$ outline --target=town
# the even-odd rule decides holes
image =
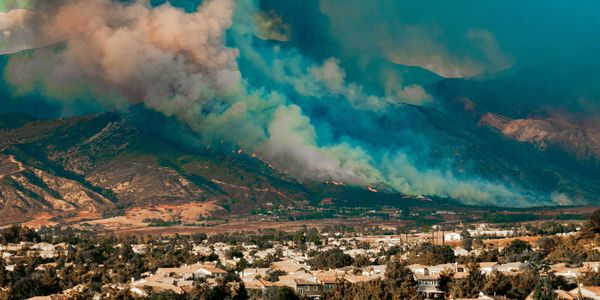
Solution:
[[[405,230],[342,226],[327,226],[320,229],[305,227],[293,232],[265,229],[254,232],[153,236],[122,235],[80,230],[58,226],[33,229],[25,227],[13,226],[3,228],[0,249],[0,299],[244,299],[600,299],[600,211],[596,211],[587,222],[531,222],[519,224],[438,224],[428,228]]]

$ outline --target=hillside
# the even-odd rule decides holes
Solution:
[[[304,205],[309,200],[302,186],[277,172],[259,160],[241,152],[227,153],[223,151],[189,151],[167,140],[157,139],[152,133],[137,126],[133,116],[108,113],[99,115],[53,120],[33,120],[12,126],[4,124],[0,130],[0,219],[5,223],[13,221],[23,221],[42,213],[75,215],[85,213],[100,214],[128,207],[156,204],[171,204],[214,200],[230,211],[244,213],[258,209],[268,203],[282,205]],[[3,115],[0,119],[10,120]]]

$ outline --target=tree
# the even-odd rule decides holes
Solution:
[[[476,238],[473,243],[475,248],[479,249],[484,247],[484,243],[482,239],[480,238]]]
[[[600,272],[595,272],[591,270],[587,270],[581,274],[578,278],[578,282],[584,285],[589,286],[600,286]]]
[[[599,209],[594,212],[585,226],[581,232],[580,236],[585,239],[586,238],[593,238],[595,235],[600,234],[600,209]]]
[[[205,240],[207,239],[207,237],[206,233],[194,233],[196,234],[192,234],[190,238],[195,243],[200,243]]]
[[[600,209],[599,209],[595,211],[590,218],[589,223],[590,230],[595,233],[600,233]]]
[[[536,241],[536,244],[541,251],[546,255],[555,249],[555,248],[559,243],[556,238],[549,237],[543,236],[545,237],[542,237]]]
[[[486,276],[486,280],[483,289],[484,293],[488,295],[506,295],[511,288],[511,283],[508,277],[498,270],[494,270],[492,273]]]
[[[469,274],[466,278],[460,279],[455,281],[451,286],[450,290],[453,297],[476,297],[483,290],[486,279],[485,275],[481,271],[478,263],[470,263],[467,265]]]
[[[245,300],[249,299],[249,296],[244,284],[243,283],[239,283],[238,288],[236,289],[232,298],[232,300]]]
[[[538,282],[535,287],[533,293],[533,299],[536,300],[553,300],[557,299],[556,295],[553,288],[550,285],[546,280],[541,280],[543,281]]]
[[[240,272],[241,271],[248,267],[249,264],[248,261],[244,258],[243,257],[237,262],[236,267],[236,271]]]
[[[405,262],[396,259],[389,262],[386,269],[384,285],[385,286],[384,290],[388,296],[384,299],[413,299],[418,298],[418,292],[417,288],[418,284],[414,278],[414,274],[408,268]]]
[[[272,270],[267,272],[267,277],[264,279],[268,281],[274,282],[278,281],[280,276],[284,276],[288,273],[282,270]]]
[[[318,246],[322,244],[320,238],[318,230],[314,228],[313,228],[309,230],[307,234],[307,240],[312,243]]]
[[[40,237],[33,229],[27,227],[23,227],[16,225],[10,226],[12,227],[5,228],[0,231],[0,240],[3,244],[10,243],[18,243],[22,241],[36,242],[42,239]]]
[[[522,240],[516,239],[517,240],[513,240],[505,250],[504,253],[508,255],[519,254],[520,254],[528,250],[531,250],[531,247],[529,243]]]
[[[473,239],[469,237],[465,237],[462,242],[462,246],[465,250],[470,251],[472,250],[473,244]]]
[[[0,287],[3,287],[7,285],[9,281],[8,272],[5,267],[5,263],[3,259],[0,259]]]
[[[356,256],[354,260],[353,266],[358,267],[362,267],[370,265],[371,263],[368,258],[367,256],[360,254]]]
[[[272,289],[267,290],[267,291],[263,297],[263,299],[268,300],[299,300],[301,299],[295,292],[292,288],[285,286],[281,287],[276,287]]]
[[[540,277],[539,273],[535,268],[529,267],[523,272],[517,276],[511,277],[511,284],[512,288],[507,294],[508,297],[518,299],[523,299],[527,297],[531,292],[539,281]]]
[[[450,292],[450,288],[454,274],[453,272],[447,272],[445,269],[444,271],[440,273],[438,280],[438,284],[437,288],[441,291],[446,295]]]
[[[334,248],[326,251],[320,252],[310,260],[309,259],[308,264],[315,268],[320,269],[331,269],[344,267],[352,265],[353,259],[350,255],[346,254],[338,248]]]
[[[529,253],[531,250],[531,245],[527,242],[517,239],[512,241],[506,249],[504,249],[503,253],[502,253],[505,259],[506,260],[511,262],[518,261],[525,252]]]
[[[570,290],[575,289],[573,288],[577,287],[576,283],[568,281],[562,276],[556,276],[554,273],[550,272],[546,278],[545,280],[548,282],[553,289]],[[600,276],[600,273],[596,275]]]
[[[295,243],[297,249],[302,249],[305,247],[306,239],[306,231],[304,230],[299,230],[294,233],[293,240]]]
[[[455,262],[456,260],[453,249],[448,246],[435,245],[428,243],[417,246],[409,252],[409,261],[414,264],[435,265]]]

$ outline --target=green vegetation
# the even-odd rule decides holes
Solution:
[[[431,243],[427,243],[418,246],[411,250],[409,254],[409,261],[411,264],[434,265],[449,263],[452,263],[456,261],[456,256],[455,258],[454,252],[451,247],[447,246],[435,245],[429,244]]]
[[[143,222],[149,224],[150,226],[157,227],[166,227],[170,226],[179,225],[181,224],[181,221],[175,220],[165,220],[158,218],[146,218],[148,219],[144,219]]]
[[[338,284],[324,295],[323,299],[408,299],[415,300],[424,298],[417,292],[417,283],[412,272],[406,267],[406,263],[396,260],[394,260],[387,264],[387,270],[384,279],[379,279],[363,283],[353,284],[343,281]]]
[[[307,262],[312,267],[318,269],[331,269],[340,268],[352,265],[355,260],[350,256],[338,248],[334,248],[329,250],[320,252]]]

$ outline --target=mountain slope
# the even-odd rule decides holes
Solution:
[[[572,67],[541,66],[506,73],[503,77],[486,80],[464,79],[445,79],[429,86],[428,91],[437,99],[439,106],[435,110],[442,111],[445,116],[439,119],[440,128],[452,136],[462,136],[466,144],[472,143],[463,154],[472,158],[479,172],[485,176],[511,182],[549,195],[555,203],[563,203],[564,198],[576,203],[597,203],[600,199],[600,163],[599,148],[600,132],[597,121],[598,111],[595,105],[599,96],[593,75],[582,80],[580,74],[597,74],[597,66]]]
[[[131,117],[108,113],[98,115],[56,120],[30,121],[20,127],[4,126],[0,128],[0,216],[4,222],[25,220],[40,212],[60,213],[103,212],[125,207],[164,203],[176,203],[215,200],[236,212],[245,212],[263,207],[266,203],[288,205],[304,205],[308,200],[304,189],[297,183],[276,172],[260,161],[242,153],[223,154],[219,152],[192,152],[160,139],[141,129]],[[3,114],[0,119],[6,120]]]
[[[550,146],[558,147],[579,158],[584,158],[593,157],[600,160],[600,132],[594,128],[588,128],[571,123],[565,120],[559,120],[552,118],[543,118],[513,119],[491,113],[486,113],[480,119],[479,124],[483,126],[488,126],[496,129],[505,135],[516,140],[533,144],[542,150]]]

